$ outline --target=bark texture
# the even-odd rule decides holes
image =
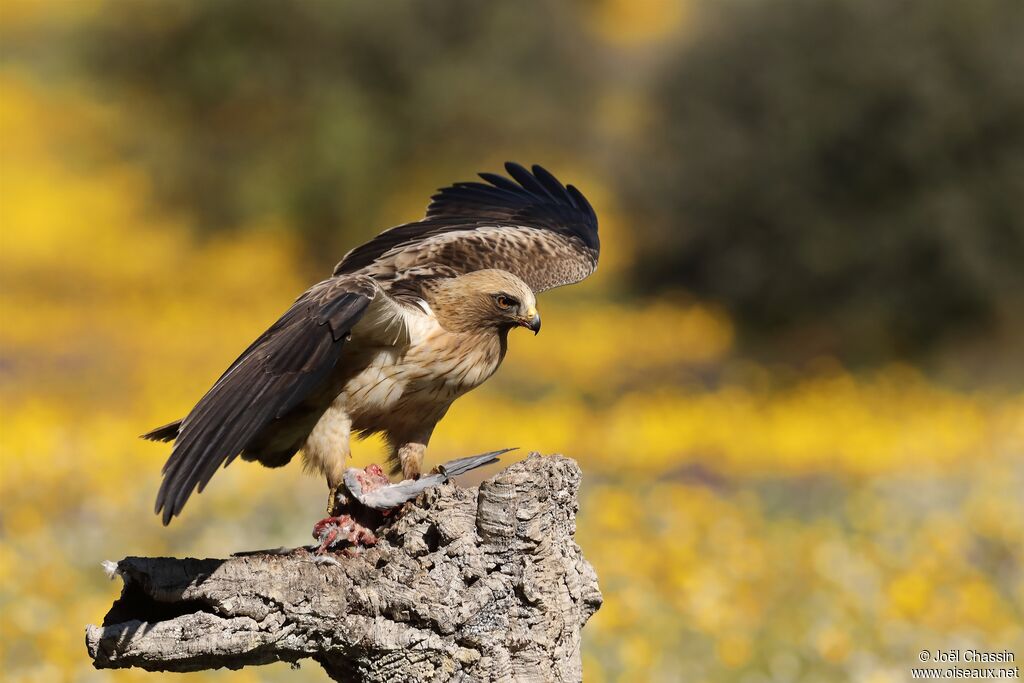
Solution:
[[[304,548],[280,554],[259,552],[225,559],[126,558],[116,565],[125,587],[100,626],[88,626],[85,640],[96,668],[140,667],[151,671],[190,671],[313,658],[338,681],[581,681],[581,628],[602,603],[596,576],[574,539],[580,471],[574,460],[533,454],[472,489],[446,484],[421,494],[397,519],[379,531],[380,543],[352,558],[340,553],[317,557]]]

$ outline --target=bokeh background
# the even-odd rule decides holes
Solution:
[[[0,431],[3,552],[0,556],[0,669],[9,681],[145,681],[151,673],[92,671],[83,646],[83,625],[97,622],[121,586],[106,579],[99,562],[130,554],[221,555],[243,549],[303,544],[323,505],[323,484],[294,467],[271,473],[241,462],[225,470],[169,529],[150,512],[167,447],[138,441],[138,433],[182,415],[243,347],[352,246],[387,226],[419,218],[432,189],[511,160],[543,164],[584,191],[599,211],[604,250],[598,274],[582,285],[542,296],[543,335],[513,335],[509,357],[497,378],[457,403],[430,445],[434,461],[507,446],[570,454],[586,472],[578,539],[599,573],[606,602],[584,631],[587,681],[905,682],[921,648],[1024,649],[1024,4],[1016,0],[681,0],[359,2],[234,0],[169,2],[4,0],[0,8],[0,284]],[[190,674],[182,681],[324,680],[317,666]],[[380,443],[357,445],[357,465],[380,459]]]

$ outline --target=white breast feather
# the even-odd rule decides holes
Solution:
[[[379,414],[412,409],[419,403],[434,409],[440,403],[447,403],[486,380],[497,367],[485,350],[442,328],[428,302],[418,300],[415,306],[391,305],[397,316],[401,318],[400,327],[404,335],[403,344],[385,344],[374,354],[366,368],[347,383],[340,400],[349,403],[350,408],[361,414]],[[361,333],[372,334],[388,329],[375,319],[373,327],[363,327]],[[372,339],[381,340],[382,336],[377,333]]]

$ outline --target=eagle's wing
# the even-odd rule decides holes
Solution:
[[[246,349],[181,422],[157,429],[145,437],[168,440],[177,436],[172,453],[163,469],[163,481],[156,500],[156,512],[161,513],[164,525],[179,513],[195,488],[201,491],[219,467],[228,464],[273,420],[287,414],[328,379],[355,325],[374,338],[393,343],[407,333],[399,307],[372,279],[365,276],[335,277],[319,283],[299,297],[283,316]]]
[[[508,163],[504,166],[512,179],[488,173],[479,174],[485,182],[461,182],[440,190],[433,196],[424,219],[385,231],[369,242],[350,251],[334,270],[336,275],[361,272],[383,281],[399,282],[406,277],[430,277],[432,272],[448,276],[489,268],[503,269],[520,277],[536,292],[580,281],[592,273],[598,262],[599,244],[596,214],[586,198],[572,185],[564,186],[541,166],[532,166],[532,172],[517,164]]]

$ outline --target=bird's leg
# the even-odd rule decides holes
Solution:
[[[319,419],[303,445],[302,454],[305,465],[309,470],[322,472],[326,476],[329,489],[329,495],[326,512],[329,517],[338,514],[339,500],[344,474],[345,466],[350,454],[349,440],[351,432],[351,419],[342,405],[332,404]]]
[[[326,515],[329,517],[338,514],[338,510],[340,507],[339,495],[341,487],[340,483],[337,484],[329,485],[329,492],[326,510]]]
[[[401,445],[397,450],[396,455],[402,474],[405,479],[418,479],[422,473],[422,465],[426,448],[426,443],[410,442]]]

